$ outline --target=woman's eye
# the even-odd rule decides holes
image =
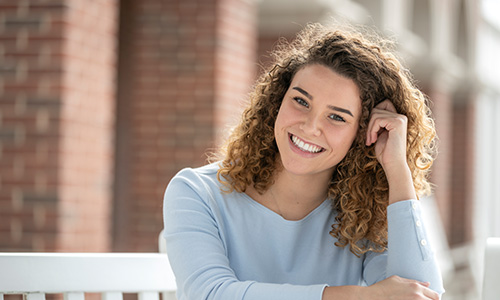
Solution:
[[[328,117],[331,119],[335,121],[345,122],[345,119],[339,115],[335,114],[332,114]]]
[[[299,97],[294,97],[293,99],[300,105],[304,106],[305,107],[309,107],[309,105],[306,101]]]

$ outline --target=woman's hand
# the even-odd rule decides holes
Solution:
[[[336,299],[353,300],[439,300],[439,294],[429,288],[429,283],[420,282],[415,280],[406,279],[398,276],[392,276],[368,287],[354,286],[338,286],[326,287],[323,294],[322,300],[332,300]]]
[[[385,100],[377,105],[372,111],[367,130],[367,134],[366,145],[369,146],[375,143],[375,152],[378,160],[386,172],[391,170],[391,168],[399,168],[404,164],[406,164],[406,150],[407,128],[407,117],[403,115],[398,114],[393,104],[389,100]]]
[[[390,300],[439,300],[439,294],[429,288],[429,283],[420,282],[415,280],[407,279],[397,276],[391,276],[391,277],[372,285],[363,290],[360,299],[371,299],[375,300],[379,299]]]
[[[372,111],[370,119],[368,124],[367,133],[366,145],[369,146],[375,143],[375,152],[377,159],[382,166],[388,179],[389,187],[389,204],[399,201],[412,199],[416,199],[411,172],[407,164],[406,151],[407,129],[407,117],[403,115],[398,114],[393,104],[388,99],[378,104]]]

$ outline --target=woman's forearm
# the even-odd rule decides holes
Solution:
[[[339,299],[346,300],[361,300],[360,296],[365,288],[367,287],[348,285],[350,286],[338,286],[326,287],[324,290],[322,300],[335,300]]]
[[[389,170],[385,170],[389,186],[389,205],[400,201],[413,199],[417,199],[410,169],[406,163],[402,163],[400,166],[396,166]]]

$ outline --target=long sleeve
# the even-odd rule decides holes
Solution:
[[[262,300],[271,299],[275,300],[286,299],[317,300],[321,299],[325,284],[309,285],[271,284],[252,281],[239,281],[230,265],[227,252],[219,230],[216,215],[221,213],[213,210],[207,203],[213,197],[202,187],[206,184],[190,176],[184,177],[181,173],[172,180],[166,191],[164,199],[164,214],[165,236],[167,243],[167,253],[177,280],[180,300],[210,299],[225,300]]]
[[[408,200],[395,203],[391,205],[387,208],[388,220],[388,248],[385,254],[377,255],[370,255],[365,270],[365,278],[369,284],[371,284],[394,275],[406,278],[418,280],[424,282],[430,282],[430,288],[442,295],[444,291],[441,274],[433,251],[428,239],[426,230],[422,220],[422,214],[420,202],[416,200]],[[380,270],[385,270],[385,272],[380,272]]]

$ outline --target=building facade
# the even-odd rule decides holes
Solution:
[[[158,234],[162,228],[162,196],[168,182],[182,167],[203,165],[208,153],[221,143],[230,125],[236,121],[246,96],[278,38],[291,38],[308,22],[346,21],[375,27],[383,34],[397,41],[399,54],[414,75],[418,85],[430,98],[439,138],[439,154],[432,171],[434,194],[430,201],[438,219],[431,230],[438,231],[450,283],[448,299],[473,299],[479,293],[481,264],[474,252],[481,251],[485,236],[500,235],[499,201],[500,159],[494,154],[499,153],[500,112],[499,67],[500,63],[494,54],[500,49],[500,27],[482,10],[480,0],[180,0],[33,0],[7,1],[0,1],[0,250],[5,251],[156,251]],[[468,287],[460,282],[472,282]]]

